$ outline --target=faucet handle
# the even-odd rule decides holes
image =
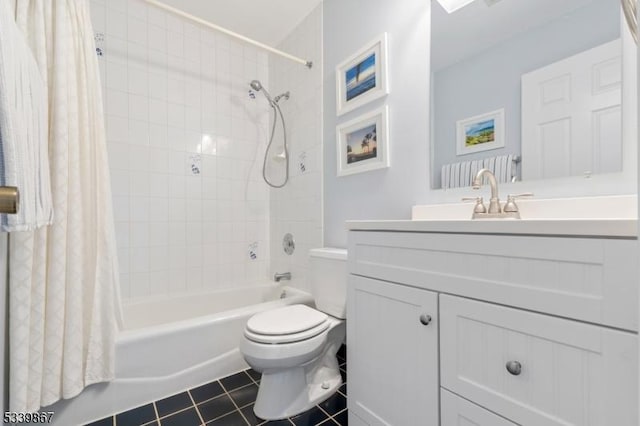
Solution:
[[[476,204],[474,208],[474,213],[486,213],[487,211],[483,201],[483,197],[466,197],[462,198],[462,201],[472,201],[476,202]]]
[[[517,194],[512,194],[508,195],[507,200],[503,209],[503,212],[507,213],[511,213],[518,212],[518,207],[514,201],[518,198],[528,197],[532,197],[534,194],[530,192],[525,193]]]

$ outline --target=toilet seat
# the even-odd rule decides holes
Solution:
[[[297,342],[310,339],[320,334],[329,328],[330,323],[326,322],[318,326],[303,332],[284,335],[264,335],[253,333],[246,329],[244,334],[248,339],[258,343],[273,344],[281,344]]]
[[[248,339],[258,343],[275,344],[282,344],[296,342],[310,339],[320,334],[329,328],[330,324],[327,315],[305,305],[292,305],[264,312],[255,315],[248,320],[244,334]]]

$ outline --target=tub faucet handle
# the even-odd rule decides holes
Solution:
[[[274,276],[274,281],[279,282],[282,280],[291,280],[291,274],[290,272],[286,272],[284,273],[275,273]]]

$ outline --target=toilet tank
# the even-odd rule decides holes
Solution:
[[[310,250],[310,282],[317,309],[336,318],[342,319],[346,319],[346,313],[347,269],[347,250],[335,248],[321,248]]]

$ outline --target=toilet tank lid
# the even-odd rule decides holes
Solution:
[[[347,261],[347,250],[340,248],[318,248],[314,249],[311,249],[309,253],[311,257],[316,257],[330,259],[343,260]]]

